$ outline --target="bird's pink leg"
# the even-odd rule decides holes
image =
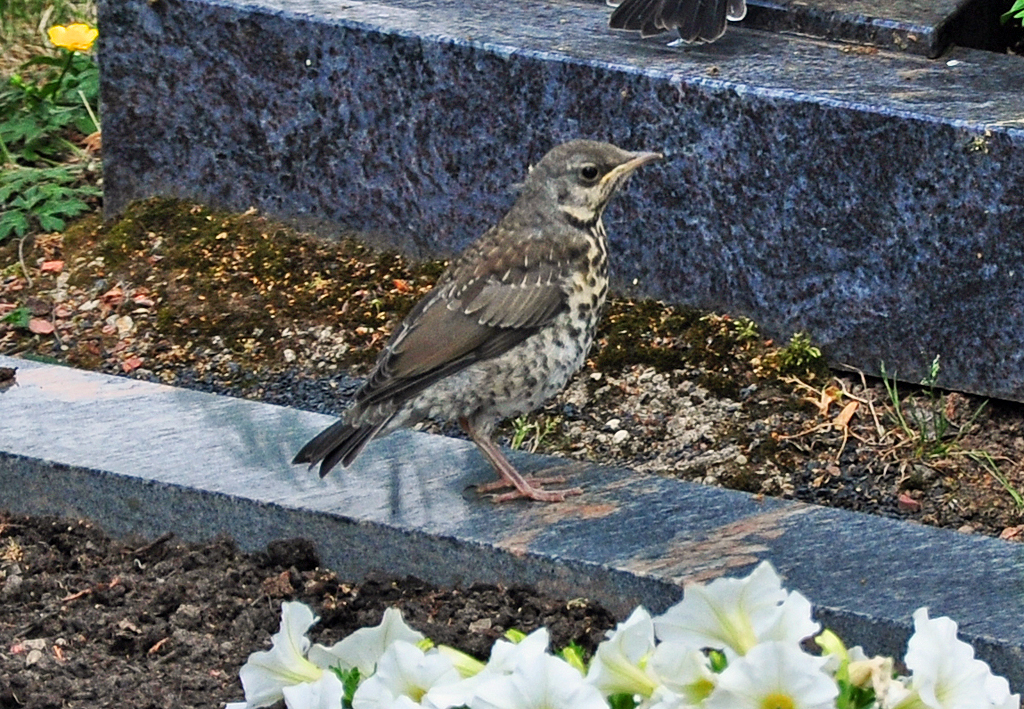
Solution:
[[[572,488],[560,490],[545,491],[530,484],[507,459],[498,447],[489,437],[479,434],[469,421],[464,417],[459,419],[460,424],[498,473],[502,480],[482,487],[482,488],[505,487],[512,486],[516,491],[494,496],[494,502],[503,502],[521,497],[544,502],[562,502],[569,496],[582,494],[582,488]]]

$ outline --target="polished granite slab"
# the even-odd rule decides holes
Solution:
[[[690,484],[629,471],[512,452],[511,459],[525,472],[563,473],[585,493],[560,504],[515,503],[496,505],[475,495],[472,485],[493,478],[491,469],[469,442],[406,431],[372,443],[350,469],[321,478],[288,462],[302,444],[333,419],[323,415],[0,356],[0,367],[17,367],[16,382],[0,391],[0,507],[22,513],[85,516],[113,533],[135,532],[154,537],[169,531],[192,541],[229,533],[246,550],[258,550],[274,539],[300,536],[312,539],[324,564],[352,579],[372,571],[415,575],[435,583],[527,583],[566,597],[586,596],[599,600],[623,617],[639,602],[659,612],[681,595],[681,583],[747,573],[762,559],[771,560],[792,588],[811,598],[819,619],[853,643],[861,643],[873,651],[902,655],[915,608],[927,604],[933,616],[949,614],[992,667],[1009,678],[1017,692],[1024,688],[1024,546],[990,538]]]
[[[833,364],[878,374],[882,364],[908,382],[920,382],[937,354],[942,362],[939,386],[1024,401],[1024,240],[1024,120],[1024,58],[956,48],[939,62],[900,52],[850,52],[849,46],[735,27],[716,44],[683,49],[607,29],[608,7],[584,0],[388,0],[384,2],[317,0],[101,0],[99,52],[103,80],[105,206],[112,215],[134,200],[156,194],[188,198],[241,211],[250,207],[334,234],[353,230],[371,242],[422,256],[451,254],[479,235],[506,210],[527,167],[558,142],[578,137],[600,138],[633,149],[661,149],[667,159],[637,175],[607,211],[613,284],[622,291],[751,317],[776,340],[805,330]]]
[[[970,0],[748,0],[748,12],[742,26],[770,31],[794,33],[805,36],[869,47],[876,47],[919,54],[934,58],[946,50],[957,35],[963,36],[968,30],[962,26],[974,23],[982,3]]]

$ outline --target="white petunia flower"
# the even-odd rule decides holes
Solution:
[[[809,637],[820,631],[821,625],[812,619],[812,606],[809,600],[798,591],[790,592],[779,608],[775,622],[768,625],[762,629],[758,629],[758,642],[767,642],[771,641],[798,644],[805,638]]]
[[[550,640],[549,633],[546,628],[539,628],[528,635],[519,642],[512,642],[504,640],[497,640],[492,647],[489,659],[481,674],[488,675],[511,674],[519,664],[526,660],[541,656],[546,653]]]
[[[679,644],[664,642],[658,645],[648,665],[649,669],[662,683],[663,690],[652,695],[652,699],[660,698],[666,709],[670,706],[696,706],[701,704],[713,691],[718,681],[718,675],[711,671],[708,659],[702,652]],[[666,690],[671,694],[671,699]]]
[[[309,660],[319,667],[339,667],[346,670],[358,667],[361,677],[365,678],[371,675],[384,652],[396,641],[402,641],[412,644],[422,641],[425,636],[406,625],[400,611],[395,608],[388,608],[384,613],[381,623],[377,626],[359,629],[330,647],[316,644],[309,650]]]
[[[332,671],[324,671],[318,681],[286,686],[282,690],[286,706],[290,709],[340,709],[344,694],[344,687],[342,682]]]
[[[720,675],[718,685],[703,705],[704,709],[834,709],[838,690],[836,683],[822,671],[826,659],[806,654],[793,644],[774,641],[760,644],[749,650],[747,654],[732,661]]]
[[[375,673],[359,685],[354,694],[352,704],[354,709],[388,709],[406,704],[400,697],[407,697],[414,706],[420,706],[425,695],[435,686],[459,682],[461,677],[449,658],[435,650],[426,653],[415,645],[403,640],[399,640],[390,644],[381,656]]]
[[[809,601],[797,592],[788,593],[781,587],[781,580],[770,563],[765,560],[745,579],[719,578],[707,585],[692,585],[685,588],[683,600],[653,621],[659,640],[683,644],[695,649],[710,648],[724,650],[730,658],[744,654],[760,642],[772,641],[796,643],[818,631],[821,627],[811,619],[811,607]]]
[[[663,685],[656,688],[651,697],[639,705],[640,709],[689,709],[696,706],[688,702],[683,696],[676,694]]]
[[[655,650],[654,626],[650,615],[642,606],[636,608],[626,621],[618,624],[615,630],[609,633],[607,639],[600,643],[591,662],[586,681],[596,687],[605,695],[625,693],[650,697],[659,684],[657,678],[648,670],[647,665]]]
[[[585,681],[579,671],[561,659],[547,654],[542,654],[522,659],[511,674],[494,677],[480,684],[475,695],[469,704],[471,709],[608,709],[608,704],[598,689]]]
[[[311,643],[305,635],[308,630],[318,619],[309,607],[299,602],[283,602],[282,607],[282,617],[279,631],[272,636],[272,650],[252,653],[239,673],[246,699],[245,707],[253,708],[269,706],[284,698],[283,687],[309,682],[318,682],[324,671],[305,657]]]
[[[459,662],[454,663],[463,679],[453,684],[436,685],[428,692],[424,700],[425,704],[437,707],[457,707],[469,704],[481,684],[497,677],[510,675],[521,663],[546,654],[549,641],[549,633],[544,627],[536,630],[517,643],[501,640],[496,641],[492,647],[489,660],[477,673],[467,677]],[[451,658],[453,651],[442,646],[437,649]]]
[[[927,608],[920,608],[913,614],[915,630],[908,643],[905,663],[912,672],[909,683],[909,694],[895,697],[896,701],[887,702],[887,706],[908,709],[923,705],[932,709],[1020,709],[1020,695],[1010,693],[1009,686],[1004,678],[993,675],[987,663],[975,658],[973,647],[957,638],[957,624],[946,616],[929,620]]]

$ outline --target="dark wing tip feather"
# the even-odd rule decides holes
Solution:
[[[661,0],[624,0],[613,12],[609,20],[609,26],[614,29],[641,31],[644,35],[655,34],[665,29],[658,29],[657,19],[661,13]]]
[[[677,30],[681,40],[686,43],[706,43],[715,41],[725,33],[726,19],[741,19],[745,13],[745,0],[624,0],[613,12],[609,21],[611,27],[617,29],[639,30],[644,37],[673,29]]]
[[[319,476],[323,479],[340,461],[344,467],[348,467],[360,453],[366,444],[382,426],[380,425],[352,425],[342,419],[323,431],[303,446],[293,459],[292,464],[308,464],[311,470],[320,462]]]

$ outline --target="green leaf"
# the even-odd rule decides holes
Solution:
[[[38,362],[46,364],[58,365],[68,367],[67,363],[61,361],[54,357],[30,352],[24,352],[19,354],[20,358],[35,362]]]
[[[557,654],[558,656],[585,675],[587,671],[587,667],[583,660],[583,649],[576,641],[572,641]]]
[[[75,129],[84,135],[89,135],[100,129],[99,126],[93,121],[91,116],[83,112],[83,114],[77,117],[74,124]]]
[[[833,631],[826,629],[814,638],[815,643],[827,654],[834,655],[844,661],[848,660],[848,651],[842,641]]]
[[[632,694],[624,693],[611,695],[606,698],[611,709],[635,709],[637,704]]]
[[[0,173],[0,207],[4,210],[0,215],[0,241],[14,234],[23,235],[33,230],[46,231],[59,231],[65,228],[67,220],[90,210],[88,199],[103,194],[99,188],[85,181],[89,176],[79,165],[61,165],[48,168],[19,167]]]
[[[504,637],[511,642],[517,644],[523,641],[528,636],[520,630],[513,628],[508,628],[504,634]]]
[[[62,162],[73,149],[68,139],[72,130],[86,134],[92,133],[97,127],[85,105],[98,106],[98,71],[94,60],[90,55],[74,58],[63,77],[56,69],[41,87],[27,82],[17,75],[7,81],[7,88],[0,90],[0,137],[9,153],[21,165],[34,166],[42,162]],[[34,63],[53,64],[53,58],[44,58]]]
[[[40,65],[51,66],[59,68],[63,67],[66,60],[61,57],[53,57],[44,55],[40,55],[32,58],[22,64],[20,68],[24,69],[28,67]]]
[[[0,322],[12,324],[14,327],[23,328],[28,328],[31,314],[27,307],[22,306],[13,310],[2,318],[0,318]]]
[[[1014,4],[1010,9],[1000,17],[1000,23],[1005,24],[1015,18],[1021,20],[1024,24],[1024,0],[1016,0]]]
[[[342,705],[343,709],[351,709],[352,705],[352,699],[361,679],[358,668],[353,668],[349,670],[344,670],[339,667],[332,667],[331,671],[342,681],[344,693],[343,692]]]
[[[24,236],[27,232],[29,227],[28,222],[23,213],[19,211],[9,211],[0,215],[0,243],[13,235]]]
[[[839,695],[836,699],[836,705],[837,709],[867,709],[875,705],[875,694],[872,688],[863,688],[854,686],[847,681],[836,681],[840,691]]]
[[[64,229],[66,225],[64,220],[54,216],[46,214],[37,214],[37,219],[43,232],[49,232],[60,231]]]

